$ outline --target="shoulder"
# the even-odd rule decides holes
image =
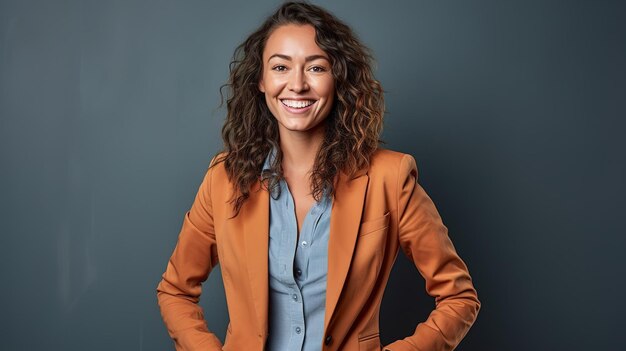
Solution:
[[[410,154],[386,149],[378,149],[370,158],[370,166],[367,173],[368,175],[371,189],[375,189],[384,188],[386,193],[397,193],[399,189],[406,185],[414,184],[417,179],[417,169],[415,160]]]
[[[213,156],[208,165],[205,173],[204,180],[205,186],[210,186],[210,184],[216,181],[223,184],[224,183],[224,179],[228,179],[227,172],[225,167],[224,160],[227,154],[224,152],[220,152]]]
[[[208,172],[212,172],[214,173],[220,171],[225,171],[224,161],[228,153],[224,152],[219,152],[210,160],[208,168]]]
[[[417,171],[416,163],[414,157],[409,154],[388,149],[384,149],[380,148],[373,153],[370,159],[370,165],[368,173],[372,174],[385,173],[392,173],[396,174],[400,173],[415,172]]]

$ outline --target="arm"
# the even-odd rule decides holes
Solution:
[[[162,317],[169,333],[174,342],[177,351],[206,350],[222,351],[222,344],[216,336],[208,330],[202,309],[197,303],[201,294],[201,283],[205,281],[213,267],[218,264],[218,259],[210,196],[210,187],[212,170],[209,169],[198,191],[191,208],[185,215],[177,244],[169,261],[167,267],[157,288],[157,297]]]
[[[401,247],[408,258],[412,260],[420,273],[425,279],[427,293],[435,298],[436,307],[430,314],[426,321],[417,325],[414,334],[384,347],[385,350],[402,351],[418,351],[453,350],[460,342],[474,322],[480,308],[480,302],[465,263],[457,254],[433,202],[417,182],[417,171],[415,160],[409,155],[405,155],[401,162],[398,181],[398,234]]]

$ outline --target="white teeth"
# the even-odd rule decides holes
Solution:
[[[315,102],[314,100],[281,100],[283,104],[284,104],[289,107],[294,108],[303,108],[309,106]]]

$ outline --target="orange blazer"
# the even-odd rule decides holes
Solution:
[[[408,351],[453,350],[476,320],[480,305],[468,269],[456,252],[434,204],[417,181],[417,170],[414,158],[407,154],[381,149],[373,154],[369,167],[350,179],[345,173],[340,174],[331,210],[324,332],[324,341],[319,350],[380,351],[379,324],[379,310],[387,280],[400,248],[411,259],[425,280],[427,293],[435,298],[436,307],[425,321],[417,325],[414,334],[385,346],[385,350]],[[233,191],[222,162],[208,170],[191,207],[184,218],[178,241],[157,289],[158,302],[164,322],[178,350],[207,350],[246,351],[263,350],[268,333],[268,274],[269,194],[258,181],[237,217],[231,219],[232,207],[228,202]],[[224,344],[207,328],[201,308],[197,303],[201,294],[201,284],[219,261],[221,268],[230,320]]]

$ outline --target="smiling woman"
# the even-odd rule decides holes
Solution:
[[[413,261],[426,282],[427,292],[435,298],[436,306],[425,322],[418,324],[413,334],[383,347],[387,350],[452,350],[461,341],[477,317],[480,306],[468,269],[456,252],[434,204],[417,181],[417,167],[412,156],[378,147],[385,105],[381,86],[373,76],[370,55],[348,26],[323,9],[310,4],[286,2],[237,48],[231,67],[226,119],[222,132],[225,147],[212,161],[190,210],[185,215],[178,242],[156,291],[163,319],[178,350],[316,350],[380,351],[379,312],[384,289],[400,249]],[[224,344],[209,331],[198,303],[202,285],[218,261],[221,267],[230,321]]]
[[[268,39],[263,52],[263,72],[259,84],[259,90],[264,93],[267,106],[278,123],[279,136],[283,153],[296,159],[306,154],[308,150],[301,150],[303,147],[313,151],[319,149],[324,138],[325,121],[331,110],[334,99],[335,90],[330,61],[327,55],[315,42],[315,28],[310,25],[287,24],[275,29]],[[283,167],[285,178],[293,180],[289,184],[295,201],[296,215],[299,232],[308,210],[313,204],[314,200],[309,194],[310,185],[305,174],[295,168],[301,166],[293,162],[293,171],[289,172],[289,168]],[[303,171],[308,172],[309,165],[304,164]],[[315,157],[309,150],[309,158]],[[293,149],[292,155],[286,154]]]
[[[277,119],[281,140],[287,140],[289,132],[303,135],[315,135],[323,136],[324,121],[331,111],[335,92],[330,60],[326,54],[315,42],[315,28],[309,25],[299,25],[289,24],[277,28],[268,39],[263,54],[263,72],[259,85],[259,90],[265,94],[266,102],[273,116]]]

